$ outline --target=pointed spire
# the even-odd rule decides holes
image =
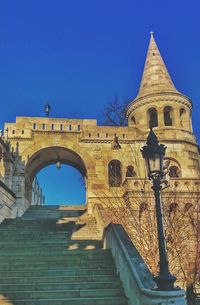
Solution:
[[[154,36],[152,31],[148,50],[145,65],[138,95],[137,98],[140,97],[155,93],[171,92],[178,93],[173,83],[165,65],[155,41]]]

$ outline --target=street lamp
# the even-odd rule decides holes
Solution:
[[[152,188],[154,192],[156,207],[157,230],[158,234],[159,255],[160,261],[159,263],[160,267],[159,274],[155,278],[156,283],[159,290],[169,291],[170,290],[175,290],[174,285],[175,280],[176,282],[176,277],[171,274],[169,270],[167,253],[166,246],[166,241],[164,232],[163,217],[161,198],[160,192],[162,188],[161,183],[164,175],[163,168],[163,158],[165,154],[166,146],[159,143],[155,134],[151,128],[147,140],[146,145],[141,149],[142,155],[145,160],[147,172],[149,179],[152,180],[153,184]]]
[[[51,107],[48,102],[45,106],[45,109],[46,117],[49,117],[50,113]]]

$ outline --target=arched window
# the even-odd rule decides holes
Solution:
[[[136,175],[136,173],[133,166],[132,165],[128,165],[130,166],[127,166],[126,177],[135,177]]]
[[[180,111],[180,125],[183,126],[184,126],[184,123],[186,114],[186,110],[183,108],[181,108]]]
[[[170,166],[169,171],[169,176],[172,177],[180,177],[181,175],[181,171],[178,167],[173,165],[174,166]]]
[[[170,126],[174,125],[172,123],[172,114],[173,110],[171,106],[167,106],[166,108],[165,106],[163,113],[164,111],[164,125],[166,126]]]
[[[148,111],[148,118],[149,128],[157,127],[158,125],[158,119],[157,110],[154,108],[150,108]]]
[[[113,160],[109,162],[108,167],[108,173],[109,185],[112,187],[116,187],[120,186],[122,181],[121,168],[121,162],[118,160]]]
[[[174,202],[170,204],[169,209],[169,216],[173,213],[175,213],[178,207],[178,204]]]
[[[130,119],[131,126],[132,125],[136,125],[136,120],[134,116],[133,115]]]

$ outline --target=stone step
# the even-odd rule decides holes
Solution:
[[[73,250],[71,251],[69,250],[64,253],[63,254],[59,252],[59,254],[55,255],[51,253],[50,252],[48,256],[40,253],[36,256],[29,257],[31,256],[27,255],[15,255],[18,253],[9,253],[13,255],[3,255],[0,250],[1,255],[0,258],[0,262],[4,262],[4,261],[12,263],[14,260],[19,261],[25,261],[27,260],[32,262],[32,261],[40,259],[45,261],[60,260],[65,260],[73,258],[84,259],[92,259],[96,260],[101,258],[102,260],[111,259],[112,261],[112,255],[110,251],[111,250],[104,250],[96,249],[91,251],[87,250]]]
[[[61,275],[53,276],[43,276],[39,277],[35,276],[25,277],[7,277],[5,276],[0,278],[0,284],[24,284],[31,283],[31,284],[35,283],[39,284],[48,283],[60,283],[58,282],[67,283],[65,284],[70,283],[78,282],[76,283],[85,282],[83,283],[90,282],[114,282],[119,279],[116,276],[116,274],[112,275],[104,275],[106,274],[101,275],[93,274],[95,275],[87,274],[87,275],[83,275],[71,276],[73,275],[67,276],[59,276]]]
[[[59,297],[60,298],[71,298],[92,297],[99,297],[103,296],[104,297],[109,297],[120,296],[124,293],[123,292],[121,288],[112,288],[108,289],[90,289],[66,290],[68,289],[62,290],[57,290],[31,291],[33,290],[27,291],[17,291],[7,292],[3,294],[10,299],[27,299],[32,298],[36,299],[45,298],[55,299]],[[2,298],[0,294],[0,302]]]
[[[68,268],[63,270],[58,268],[53,269],[47,268],[41,268],[38,270],[4,270],[0,271],[0,278],[3,277],[27,277],[32,276],[36,277],[47,276],[80,276],[82,275],[87,276],[88,274],[95,275],[116,275],[116,273],[115,268],[111,267],[107,266],[109,267],[96,269],[90,268],[74,268],[72,269]],[[13,267],[9,268],[12,269],[12,268]]]
[[[82,290],[89,289],[107,289],[118,288],[122,287],[120,281],[115,279],[114,281],[110,282],[88,282],[90,281],[84,282],[77,282],[73,283],[69,282],[67,283],[63,282],[47,283],[39,283],[19,284],[1,284],[0,282],[0,290],[3,294],[3,292],[22,291],[24,292],[27,291],[35,291],[52,290],[50,291],[57,290],[77,290],[84,289]]]
[[[55,206],[56,207],[32,207],[19,219],[5,221],[0,227],[0,305],[67,305],[127,305],[127,301],[124,295],[121,283],[116,273],[116,269],[110,250],[103,250],[97,223],[95,218],[87,215],[85,207],[75,209]]]
[[[53,239],[54,240],[49,239],[43,240],[35,240],[31,239],[33,240],[26,240],[19,242],[14,241],[10,241],[4,242],[0,241],[0,249],[9,248],[15,248],[15,247],[19,248],[35,247],[42,246],[47,247],[47,246],[51,247],[55,247],[57,244],[61,246],[66,245],[72,244],[76,243],[76,240],[66,240],[68,239],[63,240],[57,239],[59,240]],[[89,244],[101,246],[103,244],[98,242],[92,241],[87,242],[84,240],[80,240],[77,242],[81,245],[85,245]]]
[[[60,248],[54,249],[56,248],[43,248],[39,249],[35,248],[31,249],[12,249],[12,248],[5,250],[6,249],[0,251],[0,255],[1,257],[6,256],[21,256],[19,255],[26,256],[45,255],[45,254],[48,255],[48,254],[52,255],[63,254],[67,254],[68,252],[77,251],[77,249],[81,249],[79,250],[85,249],[85,251],[93,252],[93,245],[83,246],[75,244],[73,245],[74,244],[70,245],[69,245],[61,249]]]
[[[10,304],[19,305],[70,305],[127,305],[127,302],[125,297],[124,296],[114,297],[86,297],[79,299],[81,298],[65,298],[49,299],[51,298],[43,299],[36,299],[38,300],[32,299],[16,299],[14,300],[6,298],[8,297],[3,296],[2,300],[0,300],[0,304],[3,305],[12,305]]]
[[[48,268],[52,269],[57,268],[55,269],[65,270],[73,266],[74,270],[82,268],[87,268],[91,266],[92,264],[93,269],[98,269],[107,268],[105,267],[109,265],[109,269],[110,268],[115,266],[112,260],[107,261],[106,262],[102,260],[96,261],[91,260],[89,261],[84,260],[80,261],[73,260],[69,261],[57,261],[55,256],[55,260],[51,262],[46,262],[40,261],[37,263],[36,261],[32,263],[30,262],[21,262],[23,263],[15,262],[11,263],[13,264],[5,263],[1,263],[0,266],[0,272],[8,270],[12,270],[14,269],[16,271],[20,270],[24,271],[33,270],[39,270],[48,266]]]

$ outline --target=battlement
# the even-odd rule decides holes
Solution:
[[[9,138],[14,138],[18,137],[23,138],[30,138],[33,132],[70,132],[81,132],[84,128],[89,126],[93,127],[97,125],[97,120],[79,119],[56,118],[38,117],[16,117],[16,123],[5,123],[4,131],[4,135]]]

